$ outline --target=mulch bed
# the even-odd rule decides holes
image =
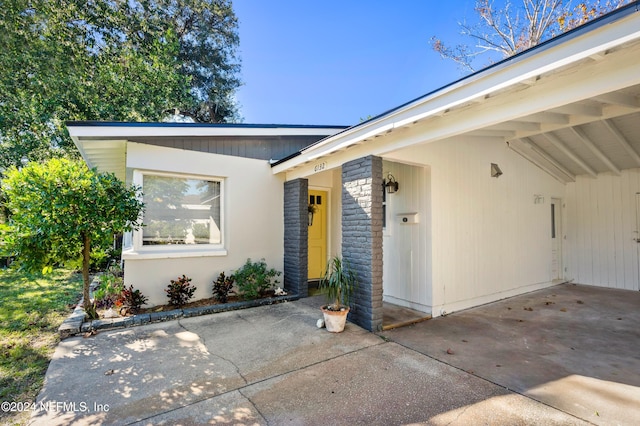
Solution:
[[[206,306],[221,304],[216,298],[211,297],[211,298],[197,300],[197,301],[187,303],[180,307],[174,306],[169,304],[156,306],[148,308],[144,308],[140,309],[139,314],[158,312],[164,312],[173,310],[178,309],[192,308]],[[229,303],[244,300],[237,296],[229,296],[227,303]],[[270,294],[273,295],[273,292]]]
[[[212,296],[211,298],[203,299],[187,303],[180,307],[168,304],[155,306],[141,309],[135,314],[146,314],[158,312],[165,312],[177,309],[184,309],[223,304]],[[238,302],[246,300],[237,295],[230,295],[226,303]],[[259,299],[274,297],[274,290],[268,290]],[[103,318],[103,315],[106,310],[102,309],[98,309],[99,318]],[[118,312],[117,307],[114,307],[113,310]],[[128,314],[125,316],[129,316],[132,314]]]

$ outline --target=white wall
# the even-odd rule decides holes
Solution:
[[[428,167],[419,167],[393,162],[383,161],[383,175],[386,179],[390,172],[399,184],[399,189],[397,193],[386,195],[387,222],[383,234],[383,300],[396,304],[427,312],[431,311],[432,300],[431,285],[431,244],[430,171]],[[418,212],[417,223],[402,223],[400,214]]]
[[[283,271],[283,179],[272,174],[271,169],[266,161],[131,143],[127,143],[127,168],[129,177],[133,169],[181,173],[224,178],[224,209],[223,223],[226,254],[196,253],[186,254],[182,249],[191,250],[186,247],[179,247],[175,258],[151,255],[143,251],[124,253],[125,265],[125,285],[132,284],[148,297],[150,305],[166,304],[168,300],[164,290],[171,280],[184,274],[192,278],[192,284],[198,287],[195,299],[212,297],[212,281],[223,271],[228,274],[241,267],[248,257],[255,261],[265,257],[268,266]]]
[[[567,273],[573,277],[577,283],[632,290],[639,290],[638,263],[639,244],[633,240],[639,237],[636,219],[636,195],[640,190],[640,169],[624,170],[620,177],[609,174],[599,174],[597,178],[578,176],[575,183],[567,184],[567,206],[565,214],[569,225],[566,242],[568,247]]]
[[[565,186],[512,151],[503,142],[475,141],[471,139],[466,141],[441,141],[392,153],[385,157],[414,164],[420,163],[430,166],[431,174],[432,294],[431,309],[434,316],[474,306],[551,285],[551,197],[564,198]],[[490,177],[490,163],[498,163],[504,174],[498,178]],[[534,194],[544,196],[544,203],[534,204]]]

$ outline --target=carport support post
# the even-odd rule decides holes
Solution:
[[[343,164],[342,169],[342,256],[357,274],[358,284],[352,302],[351,320],[366,329],[372,331],[382,330],[382,276],[383,272],[382,241],[382,187],[383,183],[382,158],[373,156],[368,156]]]
[[[300,178],[284,183],[284,274],[283,283],[285,290],[289,293],[296,294],[300,297],[308,297],[308,291],[308,180]]]

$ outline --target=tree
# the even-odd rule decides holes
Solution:
[[[474,45],[461,44],[451,47],[435,36],[431,39],[432,48],[444,58],[455,61],[460,67],[473,72],[479,58],[489,59],[482,65],[506,58],[528,49],[545,40],[583,24],[594,18],[605,14],[631,1],[632,0],[592,0],[572,6],[570,1],[560,0],[522,0],[522,7],[514,9],[511,2],[507,0],[502,8],[496,9],[492,0],[476,0],[475,10],[479,19],[476,24],[459,23],[461,34],[474,40]]]
[[[7,198],[7,206],[12,213],[9,225],[4,236],[5,250],[15,257],[17,265],[27,270],[50,270],[56,264],[82,259],[84,309],[88,313],[92,312],[89,296],[89,268],[91,249],[113,241],[113,234],[129,231],[140,226],[140,214],[144,206],[139,198],[139,189],[134,187],[128,188],[112,174],[99,173],[94,169],[90,170],[80,160],[52,159],[43,163],[32,162],[21,169],[13,167],[8,170],[2,183],[2,188]]]
[[[0,145],[0,170],[27,160],[41,161],[56,156],[76,153],[64,127],[64,121],[72,120],[158,121],[175,109],[194,117],[199,121],[219,122],[237,119],[238,115],[233,95],[240,83],[238,78],[239,62],[235,54],[238,43],[237,22],[229,0],[95,0],[4,0],[0,9]]]
[[[240,121],[235,98],[235,91],[242,84],[237,76],[240,70],[240,62],[235,52],[239,42],[237,30],[237,19],[233,11],[231,1],[227,0],[164,0],[158,2],[161,10],[166,14],[166,19],[172,23],[172,28],[177,35],[180,47],[178,61],[181,65],[181,73],[189,77],[191,82],[191,92],[196,101],[191,108],[183,109],[183,113],[193,117],[196,121],[214,123]]]

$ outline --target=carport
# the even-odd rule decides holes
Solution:
[[[289,186],[304,190],[308,185],[323,186],[333,191],[334,246],[329,254],[342,254],[359,268],[364,290],[356,297],[357,312],[353,319],[370,331],[382,328],[383,300],[419,310],[435,317],[568,281],[609,288],[640,290],[638,242],[640,238],[640,90],[640,2],[636,2],[494,65],[320,141],[272,167],[274,174],[283,174]],[[303,271],[304,245],[289,252],[285,249],[285,273]],[[378,189],[393,179],[401,188],[385,201]],[[412,226],[415,232],[386,231],[383,224],[406,219],[402,226]],[[290,203],[292,216],[306,215],[306,197],[298,204]],[[285,209],[285,240],[294,240],[301,233],[287,225]],[[297,200],[298,192],[286,193],[285,199]]]
[[[640,339],[640,293],[572,284],[564,284],[504,300],[414,325],[381,333],[384,337],[485,380],[595,424],[613,424],[628,425],[637,424],[640,417],[640,354],[638,350]]]

